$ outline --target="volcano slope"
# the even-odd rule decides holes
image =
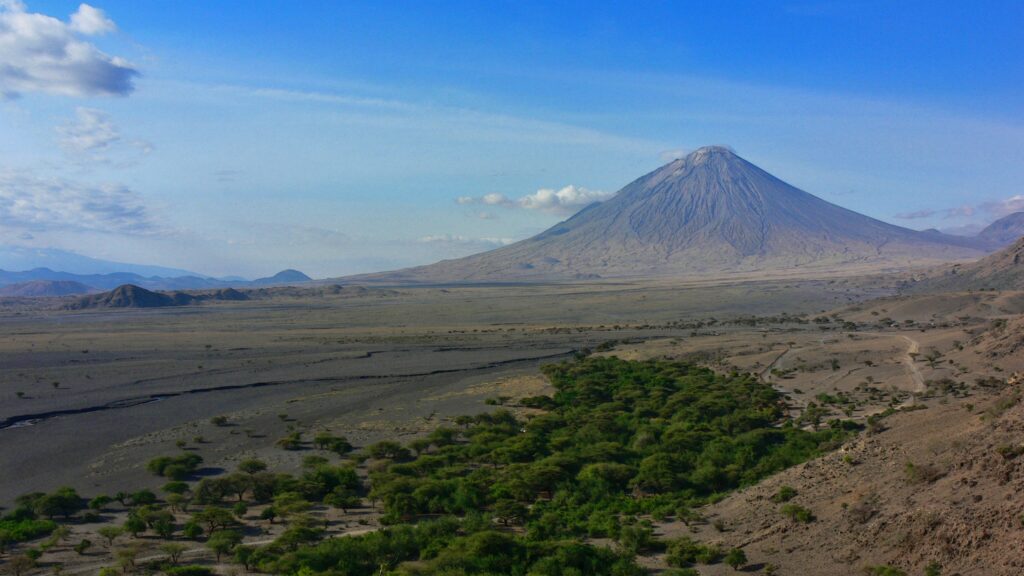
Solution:
[[[906,266],[962,258],[975,258],[984,254],[977,240],[930,232],[919,232],[888,224],[819,199],[780,180],[721,146],[700,149],[633,181],[608,201],[587,207],[569,219],[532,238],[485,253],[396,272],[365,276],[358,279],[397,282],[433,282],[539,281],[605,277],[710,276],[723,273],[778,270],[792,268],[812,271]]]

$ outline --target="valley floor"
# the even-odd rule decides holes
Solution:
[[[1024,565],[1018,543],[1024,511],[1017,460],[1002,456],[999,448],[1023,443],[1020,406],[996,409],[1017,393],[1005,384],[1024,362],[1005,332],[1024,311],[1024,296],[1013,292],[901,297],[875,278],[813,281],[751,282],[728,286],[676,286],[666,283],[371,290],[357,298],[287,299],[175,309],[71,312],[11,309],[0,323],[0,500],[9,504],[20,494],[71,485],[86,495],[158,487],[163,481],[144,470],[148,459],[176,451],[180,441],[204,457],[205,475],[233,469],[243,458],[258,457],[276,470],[297,471],[308,451],[283,451],[274,443],[296,427],[346,436],[357,448],[385,438],[405,441],[425,434],[459,415],[488,411],[499,396],[517,400],[549,389],[536,369],[585,349],[628,359],[681,358],[725,371],[754,372],[788,395],[792,411],[809,429],[836,416],[861,421],[886,414],[878,426],[832,454],[786,471],[710,506],[696,524],[659,523],[657,533],[744,547],[753,567],[778,566],[780,574],[852,574],[869,565],[891,564],[919,573],[932,561],[943,565],[943,574],[1017,574]],[[66,566],[65,573],[87,573],[111,560],[100,546],[82,557],[62,543],[47,554]],[[358,533],[377,525],[372,508],[342,514],[324,509],[331,534]],[[803,525],[782,517],[770,498],[783,484],[796,490],[794,501],[813,511],[816,521]],[[246,536],[248,543],[273,538],[275,527]],[[664,558],[654,553],[645,559],[653,570],[665,569]],[[728,567],[699,567],[702,574],[730,573]],[[74,527],[72,543],[94,527]],[[199,545],[191,554],[210,560]],[[210,421],[226,415],[226,427]]]

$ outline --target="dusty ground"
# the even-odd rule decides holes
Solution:
[[[690,338],[691,330],[667,324],[716,316],[821,310],[888,291],[892,287],[842,280],[747,282],[736,285],[608,283],[584,285],[421,288],[400,290],[371,289],[356,297],[289,298],[177,308],[72,312],[15,306],[0,319],[0,499],[2,505],[22,493],[73,484],[86,494],[157,485],[142,466],[152,457],[174,451],[179,439],[195,446],[211,469],[226,468],[244,453],[280,461],[284,457],[273,446],[291,424],[313,429],[328,428],[359,445],[436,425],[440,417],[485,410],[484,396],[462,394],[474,385],[508,376],[534,373],[539,365],[568,358],[574,350],[615,339]],[[208,421],[215,415],[228,415],[232,426],[218,428]]]

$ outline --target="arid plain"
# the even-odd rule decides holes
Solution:
[[[754,566],[770,564],[788,573],[827,574],[839,566],[892,561],[907,544],[878,527],[875,536],[896,542],[885,546],[858,545],[844,556],[841,530],[821,532],[849,522],[842,501],[903,490],[928,492],[904,480],[904,465],[921,450],[944,454],[964,447],[947,441],[955,431],[988,426],[975,417],[951,420],[946,413],[981,412],[1006,393],[1005,382],[1024,365],[1020,354],[999,349],[1000,329],[1024,310],[1024,293],[988,291],[933,295],[900,295],[909,273],[823,278],[740,278],[730,281],[645,281],[486,286],[346,287],[329,291],[293,289],[247,301],[151,309],[62,310],[62,299],[7,300],[1,330],[0,468],[6,471],[0,499],[9,506],[17,495],[72,485],[85,495],[158,488],[163,481],[146,470],[146,461],[184,447],[204,457],[200,477],[235,469],[242,459],[257,457],[279,471],[299,471],[307,451],[281,450],[276,441],[296,430],[308,436],[324,431],[347,438],[357,448],[382,440],[409,441],[451,423],[457,415],[482,413],[502,404],[522,412],[517,400],[551,391],[538,367],[588,353],[632,359],[665,358],[687,360],[720,370],[751,372],[786,394],[792,414],[810,429],[835,416],[862,422],[884,413],[888,434],[869,435],[821,459],[793,469],[709,507],[700,524],[657,523],[656,535],[672,538],[686,533],[703,541],[747,548]],[[813,525],[793,525],[764,504],[783,482],[798,487],[801,501],[818,513]],[[365,511],[336,518],[331,534],[357,534],[377,524]],[[112,560],[102,552],[83,557],[59,549],[54,553],[82,574]],[[872,516],[902,518],[918,509],[903,501],[879,508]],[[656,572],[666,566],[664,556],[652,552],[639,559]],[[989,567],[1022,560],[1004,549]],[[69,542],[97,534],[77,525]],[[962,551],[965,575],[977,557]],[[264,542],[265,534],[248,536],[246,541]],[[711,566],[703,574],[728,569]]]
[[[150,457],[174,448],[175,440],[204,436],[200,447],[208,466],[227,467],[247,452],[281,454],[272,448],[287,426],[282,413],[312,429],[325,428],[347,435],[356,445],[427,429],[446,417],[483,410],[485,398],[500,395],[486,387],[478,394],[462,394],[469,386],[537,372],[538,365],[569,359],[574,352],[610,341],[642,342],[677,338],[695,351],[716,352],[748,339],[762,344],[762,329],[727,324],[694,330],[693,324],[756,315],[819,313],[895,289],[877,282],[842,278],[830,280],[748,280],[732,285],[715,282],[655,282],[501,286],[348,289],[331,296],[281,296],[270,299],[175,308],[72,311],[58,310],[59,301],[9,301],[2,324],[0,394],[0,468],[19,471],[1,486],[0,499],[9,503],[18,494],[74,483],[98,492],[159,483],[143,467]],[[208,423],[214,415],[227,415],[235,425],[221,429]],[[720,341],[722,332],[736,333],[734,343]]]

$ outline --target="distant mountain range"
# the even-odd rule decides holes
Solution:
[[[627,185],[609,200],[588,206],[569,219],[532,238],[481,254],[398,271],[352,277],[347,280],[422,283],[565,280],[594,278],[707,276],[735,272],[836,269],[856,265],[863,267],[896,267],[979,257],[1002,245],[1015,229],[1024,234],[1024,217],[1012,218],[978,237],[952,236],[935,230],[917,231],[889,224],[838,206],[789,185],[723,147],[711,146],[669,163]]]
[[[128,284],[151,290],[198,290],[237,287],[252,287],[299,284],[311,281],[310,277],[296,270],[284,270],[272,276],[254,280],[234,279],[222,279],[190,275],[173,277],[149,276],[125,272],[119,272],[104,274],[77,274],[53,270],[48,268],[38,268],[30,270],[17,272],[0,270],[0,295],[13,296],[29,296],[24,291],[34,292],[34,296],[59,296],[76,292],[67,292],[73,283],[85,288],[78,293],[107,290]]]
[[[95,289],[75,281],[65,280],[34,280],[4,286],[0,286],[0,296],[15,297],[56,297],[83,294],[95,291]]]
[[[204,275],[181,269],[158,266],[126,263],[93,258],[64,250],[49,248],[36,248],[7,245],[0,245],[0,270],[30,270],[38,268],[46,268],[81,275],[99,275],[115,273],[128,273],[146,277],[181,277],[188,276],[205,277]]]

